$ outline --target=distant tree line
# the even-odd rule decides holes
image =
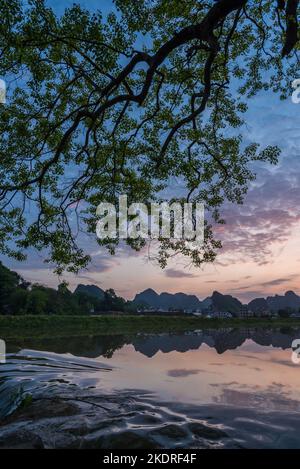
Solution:
[[[286,308],[282,308],[278,310],[278,316],[282,318],[288,318],[292,315],[296,313],[300,314],[300,307],[298,311],[295,310],[295,309],[288,307]]]
[[[135,308],[132,302],[126,300],[121,297],[117,296],[113,289],[106,290],[102,299],[77,290],[74,294],[70,291],[66,282],[62,282],[57,289],[50,288],[39,284],[32,284],[23,280],[21,276],[7,268],[0,261],[0,314],[24,315],[29,314],[37,315],[42,314],[75,315],[82,315],[94,313],[113,311],[130,312],[134,312]]]

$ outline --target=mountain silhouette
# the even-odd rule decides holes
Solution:
[[[203,311],[210,308],[217,311],[227,311],[233,313],[238,313],[243,305],[238,299],[231,295],[227,294],[223,294],[215,290],[211,296],[201,301],[196,295],[191,295],[183,293],[168,293],[164,292],[160,294],[156,293],[153,289],[149,288],[135,295],[134,302],[137,305],[142,305],[148,307],[160,309],[186,309]],[[277,295],[264,298],[256,298],[249,302],[248,309],[256,313],[261,313],[268,310],[276,313],[281,309],[288,309],[299,312],[300,308],[300,297],[294,291],[287,291],[283,296]]]
[[[237,312],[241,309],[242,303],[237,299],[229,295],[224,295],[216,291],[213,292],[212,296],[205,299],[206,300],[201,301],[194,295],[190,295],[183,293],[177,293],[173,294],[164,292],[158,295],[153,289],[148,289],[136,295],[134,299],[134,303],[148,307],[166,309],[172,308],[196,310],[203,310],[210,308],[221,311],[228,311],[233,313]]]
[[[253,311],[255,313],[260,313],[269,309],[269,306],[267,300],[264,298],[257,298],[253,300],[252,299],[248,305],[249,310]]]
[[[214,291],[211,298],[212,304],[215,309],[221,311],[227,311],[232,313],[236,313],[240,311],[242,304],[238,299],[230,295],[224,295],[216,291]]]
[[[177,293],[173,294],[165,292],[158,294],[152,289],[148,289],[136,295],[134,299],[134,303],[138,305],[143,305],[147,307],[167,309],[171,308],[178,309],[201,309],[201,301],[194,295],[190,295],[183,293]]]
[[[266,301],[267,301],[268,305],[271,310],[276,312],[281,309],[287,309],[295,310],[299,311],[300,305],[300,296],[296,295],[293,291],[288,291],[283,295],[285,296],[276,295],[273,297],[267,297]]]
[[[74,292],[74,294],[79,293],[83,293],[90,296],[95,297],[99,299],[103,299],[104,297],[104,292],[102,289],[95,285],[87,285],[79,284],[76,288]]]

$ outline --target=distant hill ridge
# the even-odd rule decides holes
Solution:
[[[190,309],[199,309],[201,306],[201,301],[194,295],[189,295],[181,292],[173,294],[165,292],[158,294],[152,289],[148,289],[136,295],[134,299],[134,303],[156,308],[169,309],[169,308]]]
[[[104,290],[95,285],[87,285],[79,284],[76,288],[74,292],[74,294],[79,293],[84,293],[90,296],[91,296],[95,297],[99,299],[103,299],[104,297]]]
[[[195,295],[191,295],[183,293],[175,293],[175,294],[164,292],[160,294],[156,293],[153,289],[149,288],[135,295],[133,302],[138,305],[144,305],[152,308],[167,309],[172,308],[197,310],[203,310],[211,306],[220,311],[229,311],[234,313],[239,311],[243,305],[240,300],[230,295],[225,295],[215,290],[210,298],[208,297],[202,301]],[[281,309],[290,309],[298,312],[300,308],[300,297],[292,291],[288,291],[283,296],[277,295],[264,298],[256,298],[249,302],[248,308],[254,312],[259,312],[263,310],[270,310],[277,312]]]
[[[181,292],[173,293],[164,292],[159,294],[154,290],[150,288],[136,294],[133,301],[127,301],[117,295],[114,290],[104,290],[93,284],[79,284],[73,293],[68,288],[67,284],[63,283],[59,285],[57,290],[38,284],[32,284],[22,279],[20,275],[6,267],[0,262],[0,314],[19,314],[26,314],[28,304],[31,312],[35,308],[37,314],[58,311],[84,311],[93,307],[119,310],[134,311],[139,305],[153,308],[167,310],[171,309],[194,310],[202,311],[211,309],[222,312],[239,312],[243,306],[240,300],[231,295],[214,291],[211,296],[201,300],[195,295]],[[263,313],[267,310],[277,313],[281,310],[290,310],[290,312],[300,312],[300,297],[293,291],[288,291],[283,295],[278,295],[256,298],[249,302],[248,309],[256,313]],[[44,300],[45,306],[41,307],[42,301],[28,301],[36,295]],[[16,302],[14,295],[24,299]]]

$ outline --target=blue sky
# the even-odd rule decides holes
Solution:
[[[83,7],[89,10],[99,10],[104,14],[110,11],[113,7],[113,2],[110,0],[80,0],[76,1],[66,0],[48,0],[48,4],[59,14],[62,14],[65,8],[71,7],[74,3],[79,4]]]

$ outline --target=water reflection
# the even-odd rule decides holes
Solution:
[[[28,391],[40,399],[57,399],[55,408],[64,412],[71,412],[73,416],[58,416],[49,421],[49,415],[53,415],[53,409],[35,402],[30,415],[21,419],[19,434],[29,421],[34,435],[42,435],[45,428],[52,431],[55,444],[89,447],[169,447],[300,447],[300,365],[295,365],[291,360],[291,343],[296,338],[300,338],[300,329],[273,328],[199,330],[183,334],[172,334],[125,336],[107,336],[17,341],[8,341],[9,361],[1,367],[0,388],[0,409],[8,409],[13,397],[16,408],[16,397],[21,389]],[[80,401],[80,408],[74,407],[73,399]],[[0,441],[7,441],[7,436],[1,440],[2,431],[0,426]],[[41,444],[50,439],[46,434]],[[16,438],[16,434],[9,434],[11,439]],[[71,400],[72,408],[66,409]],[[40,416],[35,423],[35,415]]]
[[[154,357],[158,352],[167,353],[176,351],[183,353],[192,350],[197,350],[204,344],[215,349],[218,354],[222,354],[228,350],[233,350],[240,347],[249,339],[258,345],[274,347],[284,349],[290,349],[293,340],[300,337],[300,329],[290,328],[225,328],[223,329],[208,329],[195,331],[182,334],[161,334],[129,336],[121,335],[109,335],[78,337],[57,338],[29,339],[14,341],[12,340],[8,341],[8,351],[15,351],[21,348],[50,351],[61,354],[65,353],[69,353],[75,356],[94,358],[101,356],[108,358],[112,358],[115,352],[126,345],[131,344],[137,352],[139,352],[148,357]]]

